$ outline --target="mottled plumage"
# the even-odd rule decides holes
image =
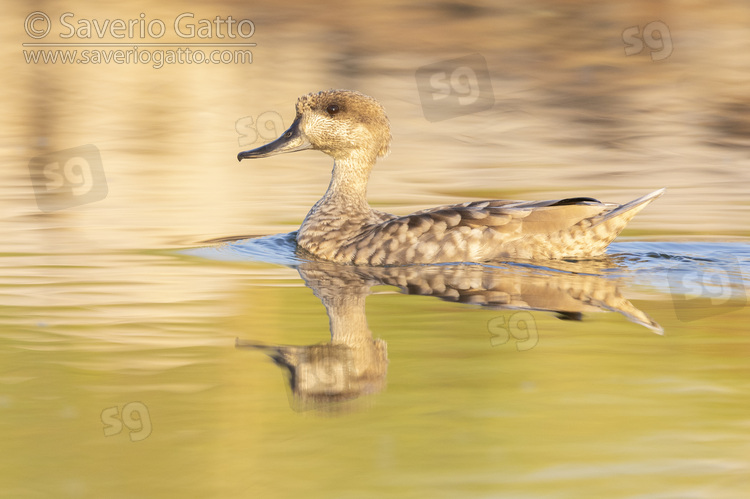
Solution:
[[[423,210],[406,216],[397,216],[371,209],[366,200],[367,180],[377,158],[388,154],[391,138],[389,122],[381,105],[374,99],[358,92],[343,90],[332,90],[307,95],[298,99],[294,123],[279,139],[260,148],[240,153],[237,159],[258,158],[280,153],[311,149],[321,150],[335,159],[331,182],[324,196],[311,209],[297,234],[298,248],[314,257],[335,262],[374,265],[394,265],[414,263],[480,262],[506,258],[535,259],[585,258],[601,255],[634,215],[665,191],[660,189],[624,205],[600,202],[591,198],[574,198],[545,201],[518,201],[496,200],[472,202]]]

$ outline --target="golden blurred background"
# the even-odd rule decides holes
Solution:
[[[116,248],[189,246],[207,238],[292,231],[326,188],[331,161],[316,151],[238,165],[235,153],[267,142],[292,122],[296,97],[326,88],[352,88],[374,96],[386,106],[393,128],[392,154],[374,169],[369,192],[372,204],[401,213],[417,208],[471,198],[522,198],[583,195],[620,203],[659,187],[668,186],[668,194],[637,217],[625,234],[654,237],[747,235],[750,126],[748,6],[741,2],[631,2],[619,4],[577,1],[389,3],[291,2],[282,7],[269,2],[218,2],[210,5],[178,2],[114,4],[78,3],[74,5],[11,3],[2,19],[0,66],[5,76],[0,123],[4,163],[1,197],[6,251],[33,251],[45,245],[93,244]],[[142,42],[252,42],[252,64],[167,64],[156,70],[151,63],[103,64],[26,63],[35,40],[26,33],[24,21],[33,10],[48,14],[52,30],[41,42],[128,42],[146,52]],[[92,143],[100,152],[107,190],[103,200],[40,214],[28,169],[32,158]],[[486,61],[494,103],[487,109],[428,122],[420,98],[431,91],[414,78],[420,68],[478,53]],[[162,20],[168,33],[160,39],[103,36],[60,38],[68,31],[59,18],[68,11],[68,24],[110,20]],[[221,39],[214,23],[211,38],[180,38],[173,33],[173,21],[184,12],[183,32],[203,19],[251,19],[255,30],[250,38]]]

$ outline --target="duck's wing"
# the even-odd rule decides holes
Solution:
[[[504,256],[524,258],[557,258],[598,254],[611,242],[635,213],[663,191],[657,191],[625,205],[600,202],[592,198],[571,198],[542,201],[514,201],[500,200],[471,202],[434,208],[395,218],[369,227],[354,241],[342,247],[340,251],[351,252],[353,263],[376,265],[470,261],[485,261]],[[599,226],[589,234],[587,229]]]

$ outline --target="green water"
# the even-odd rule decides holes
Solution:
[[[6,255],[2,292],[8,304],[3,307],[1,429],[3,436],[3,486],[7,497],[123,497],[144,496],[233,497],[253,496],[360,497],[569,497],[573,494],[602,497],[739,497],[748,486],[748,365],[747,308],[731,301],[703,311],[705,316],[685,323],[676,317],[673,299],[655,278],[663,261],[654,257],[655,243],[646,248],[619,245],[631,266],[619,270],[640,293],[631,301],[665,327],[662,337],[614,312],[584,314],[584,321],[562,321],[549,312],[529,311],[537,341],[511,334],[501,337],[489,327],[500,318],[511,319],[519,310],[494,310],[422,296],[403,295],[396,286],[375,285],[366,301],[366,321],[373,338],[383,341],[387,352],[385,379],[346,399],[302,401],[285,369],[260,350],[235,347],[235,342],[282,346],[324,345],[332,341],[326,309],[293,268],[271,264],[228,260],[226,249],[188,256],[173,252],[96,254],[71,266],[64,255]],[[333,393],[340,373],[333,362],[315,375]],[[653,285],[648,287],[636,273],[646,265]],[[729,248],[736,254],[750,251],[742,245]],[[681,246],[665,245],[672,255]]]

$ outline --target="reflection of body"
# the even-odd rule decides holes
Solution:
[[[300,97],[296,106],[297,115],[291,127],[278,139],[257,149],[240,153],[238,159],[261,158],[276,154],[311,149],[321,150],[335,159],[332,177],[327,193],[312,208],[298,231],[296,241],[299,247],[318,259],[364,265],[388,265],[413,263],[482,262],[505,258],[541,259],[584,258],[601,255],[635,214],[664,192],[659,190],[621,206],[582,197],[548,201],[479,201],[425,210],[406,216],[397,216],[371,209],[365,197],[369,174],[377,159],[389,151],[391,138],[389,122],[382,107],[375,99],[354,91],[332,90]]]
[[[514,265],[493,266],[473,265],[445,265],[390,267],[373,267],[342,265],[326,262],[304,262],[297,267],[300,275],[324,305],[329,316],[331,337],[330,343],[307,346],[269,346],[238,340],[238,346],[262,350],[288,371],[293,397],[293,406],[298,409],[325,408],[334,403],[381,391],[385,385],[387,366],[386,343],[382,340],[373,338],[366,319],[365,300],[372,286],[382,284],[396,286],[405,294],[431,295],[445,300],[473,304],[496,309],[554,312],[567,319],[580,319],[584,313],[606,310],[619,312],[632,321],[660,333],[660,326],[619,294],[616,279],[595,275],[600,268],[611,267],[612,262],[600,260],[589,264],[582,262],[576,265],[576,274],[561,269],[547,269]]]

